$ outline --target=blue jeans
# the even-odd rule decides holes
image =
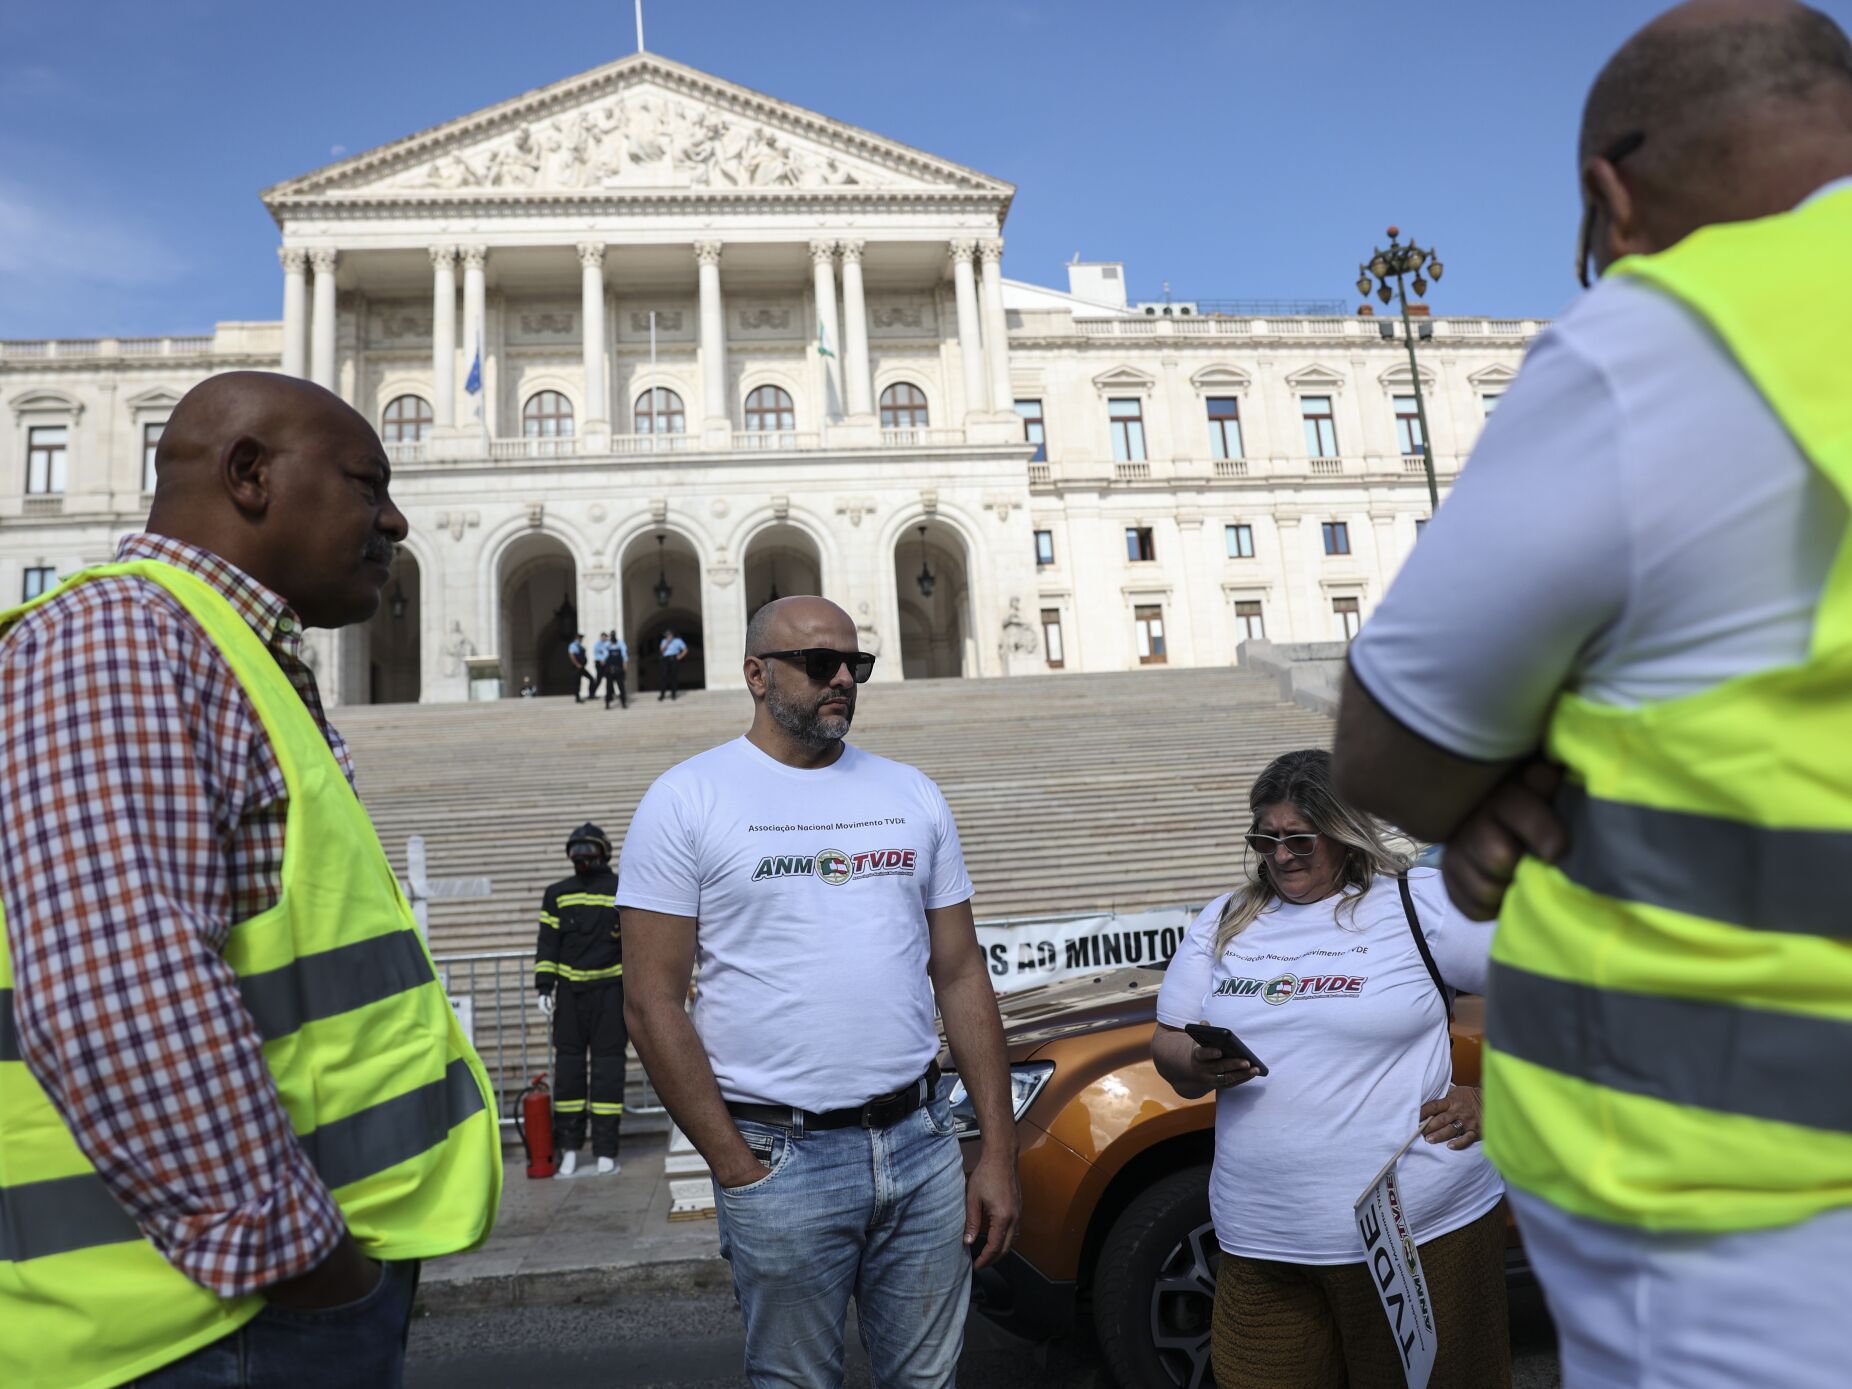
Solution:
[[[948,1102],[940,1098],[886,1129],[851,1128],[805,1132],[741,1121],[740,1133],[770,1169],[762,1179],[739,1188],[715,1187],[721,1252],[730,1261],[734,1286],[744,1316],[747,1378],[754,1389],[838,1389],[842,1385],[845,1318],[852,1295],[877,1389],[951,1389],[962,1345],[971,1279],[971,1257],[964,1244],[965,1182]]]
[[[382,1265],[382,1276],[372,1291],[356,1302],[325,1309],[288,1309],[270,1304],[238,1330],[133,1382],[132,1389],[287,1389],[303,1385],[352,1386],[356,1389],[398,1389],[402,1382],[405,1348],[419,1265],[415,1262]]]

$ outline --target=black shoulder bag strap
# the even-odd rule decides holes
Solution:
[[[1445,985],[1421,926],[1406,872],[1398,874],[1398,885],[1406,919],[1424,964],[1442,1000],[1447,1019],[1451,1022],[1453,1015],[1453,992]]]

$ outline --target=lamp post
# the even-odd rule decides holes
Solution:
[[[664,547],[666,536],[660,532],[657,537],[659,548],[659,576],[653,590],[659,608],[667,608],[671,599],[673,590],[666,577],[666,558]]]
[[[1373,287],[1379,300],[1386,305],[1395,297],[1399,303],[1421,431],[1420,447],[1432,511],[1438,507],[1438,495],[1424,395],[1415,354],[1414,334],[1409,315],[1405,277],[1411,277],[1417,297],[1425,295],[1428,285],[1424,272],[1437,282],[1442,276],[1444,268],[1433,248],[1421,248],[1411,240],[1405,244],[1399,241],[1399,228],[1393,225],[1386,229],[1391,243],[1387,250],[1376,248],[1370,262],[1359,267],[1358,292],[1367,298]]]
[[[923,524],[918,527],[922,552],[922,568],[915,581],[923,598],[930,599],[934,591],[936,580],[928,565],[925,539],[927,527]]]

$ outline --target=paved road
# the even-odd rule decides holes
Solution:
[[[745,1389],[739,1324],[730,1293],[718,1290],[686,1295],[636,1296],[614,1305],[523,1308],[476,1313],[449,1313],[420,1319],[411,1335],[407,1389],[592,1389]],[[960,1389],[1113,1389],[1086,1330],[1044,1348],[1010,1340],[973,1315],[959,1372]],[[1513,1297],[1515,1389],[1557,1389],[1560,1383],[1547,1320],[1535,1295]],[[870,1382],[867,1364],[851,1329],[848,1389],[866,1389]]]

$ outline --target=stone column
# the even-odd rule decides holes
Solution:
[[[604,257],[606,248],[603,243],[587,242],[576,245],[582,271],[582,327],[586,417],[584,432],[602,432],[608,423],[606,406],[607,374],[605,331]]]
[[[862,264],[863,241],[855,240],[838,243],[842,258],[843,340],[841,348],[847,399],[846,406],[849,416],[864,416],[873,414],[873,402]]]
[[[475,417],[479,405],[486,407],[485,276],[487,248],[479,245],[462,247],[461,254],[464,270],[463,305],[463,350],[466,382],[469,366],[478,360],[479,353],[483,362],[483,390],[473,400],[466,393],[462,412],[467,416]],[[479,418],[486,429],[488,415],[484,407]]]
[[[429,256],[434,270],[433,285],[433,425],[435,430],[445,430],[455,426],[456,358],[456,292],[455,269],[457,250],[455,246],[441,245],[429,247]]]
[[[1003,244],[1002,237],[981,239],[978,243],[982,272],[984,337],[989,368],[993,408],[999,412],[1013,409],[1013,388],[1011,383],[1008,356],[1007,320],[1003,302],[1000,266]]]
[[[307,282],[308,252],[302,248],[285,246],[278,249],[278,255],[285,274],[281,368],[283,374],[300,378],[305,375],[308,361],[308,315]]]
[[[979,329],[979,317],[973,265],[976,248],[975,241],[965,239],[951,242],[950,249],[953,264],[958,338],[963,366],[966,415],[988,411],[989,407]]]
[[[694,250],[699,269],[700,354],[702,367],[704,433],[725,435],[729,431],[731,415],[727,391],[727,368],[725,356],[725,324],[720,277],[721,241],[694,242]]]
[[[309,254],[313,273],[310,363],[310,380],[330,390],[335,389],[336,270],[338,254],[334,249],[315,249]]]
[[[833,421],[844,413],[841,361],[844,348],[838,326],[835,289],[835,242],[819,240],[808,243],[813,265],[813,279],[816,313],[820,326],[818,353],[824,385],[824,417]],[[832,356],[823,356],[825,347]]]

